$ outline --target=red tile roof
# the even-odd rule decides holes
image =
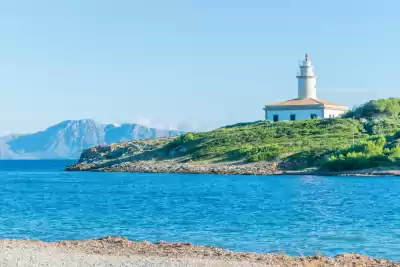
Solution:
[[[333,102],[328,101],[319,99],[307,98],[305,99],[295,99],[289,100],[282,102],[274,104],[270,104],[266,106],[270,106],[272,107],[277,106],[292,106],[311,105],[318,105],[331,106],[335,106],[346,107],[343,105],[337,104]]]

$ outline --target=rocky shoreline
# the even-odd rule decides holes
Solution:
[[[152,139],[122,142],[110,145],[104,145],[88,148],[83,151],[77,164],[71,165],[66,167],[66,171],[86,171],[109,172],[130,172],[153,173],[179,173],[202,174],[256,175],[307,175],[330,176],[400,176],[400,168],[395,166],[390,168],[374,168],[354,171],[336,172],[329,172],[316,169],[301,169],[302,166],[310,166],[300,160],[294,161],[259,161],[250,163],[242,159],[237,161],[226,161],[222,158],[218,159],[214,158],[210,161],[197,161],[193,160],[192,155],[183,155],[187,148],[181,147],[170,150],[164,148],[175,139],[160,138],[162,139]]]
[[[75,241],[46,242],[30,240],[0,240],[0,262],[6,266],[279,266],[285,267],[292,266],[316,267],[345,266],[372,266],[389,267],[400,266],[400,262],[394,262],[383,259],[377,259],[356,254],[344,254],[333,257],[321,256],[302,256],[298,257],[282,254],[268,254],[245,252],[236,252],[211,246],[200,246],[189,243],[173,243],[160,241],[155,243],[145,241],[137,242],[120,237],[106,237],[98,239]],[[12,264],[17,260],[20,265]]]
[[[328,176],[400,176],[400,170],[398,169],[377,168],[353,171],[339,172],[329,172],[317,170],[302,170],[294,171],[284,170],[276,168],[276,165],[269,163],[230,163],[210,164],[188,163],[181,163],[170,160],[166,160],[162,161],[138,161],[124,162],[113,164],[112,165],[106,162],[83,162],[65,167],[67,171],[87,171],[110,172],[130,172],[153,173],[178,173],[201,174],[218,174],[241,175],[305,175]]]
[[[66,167],[66,171],[92,171],[115,172],[133,172],[156,173],[181,173],[204,174],[231,174],[254,175],[261,175],[280,174],[281,172],[269,164],[202,164],[180,163],[172,161],[135,161],[131,162],[124,162],[112,165],[97,163],[80,163]]]

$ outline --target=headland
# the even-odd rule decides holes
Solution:
[[[389,107],[400,106],[400,99],[372,100],[339,118],[317,119],[297,121],[282,121],[278,122],[262,121],[237,124],[219,128],[213,131],[197,133],[187,133],[178,137],[129,141],[89,148],[83,151],[77,164],[66,167],[67,171],[103,171],[126,172],[185,173],[248,174],[253,175],[307,174],[314,175],[375,175],[379,176],[400,174],[400,121],[396,112]]]

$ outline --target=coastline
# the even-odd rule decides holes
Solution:
[[[130,161],[111,164],[108,162],[82,162],[72,165],[66,167],[65,171],[82,171],[105,172],[126,172],[149,173],[173,173],[196,174],[211,174],[234,175],[301,175],[324,176],[361,176],[366,177],[371,176],[400,176],[400,169],[392,168],[376,168],[348,171],[336,172],[324,171],[315,169],[309,170],[285,170],[277,168],[269,162],[263,163],[182,163],[171,160],[166,160],[162,161]]]
[[[47,242],[32,240],[0,240],[0,263],[9,266],[50,266],[88,266],[305,266],[309,267],[324,266],[400,266],[400,262],[395,262],[383,259],[376,259],[371,257],[355,254],[343,254],[332,257],[319,255],[315,256],[290,256],[283,254],[243,252],[236,252],[211,246],[201,246],[188,243],[176,243],[159,241],[155,243],[144,241],[131,241],[122,237],[104,237],[104,238],[74,241]]]

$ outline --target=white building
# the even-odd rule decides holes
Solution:
[[[307,54],[306,53],[305,60],[301,62],[299,75],[297,76],[298,82],[298,98],[291,100],[289,100],[275,104],[266,105],[264,109],[265,113],[265,119],[273,121],[290,120],[303,120],[317,118],[332,118],[337,117],[349,110],[346,106],[323,100],[317,98],[316,89],[316,76],[312,65]]]

